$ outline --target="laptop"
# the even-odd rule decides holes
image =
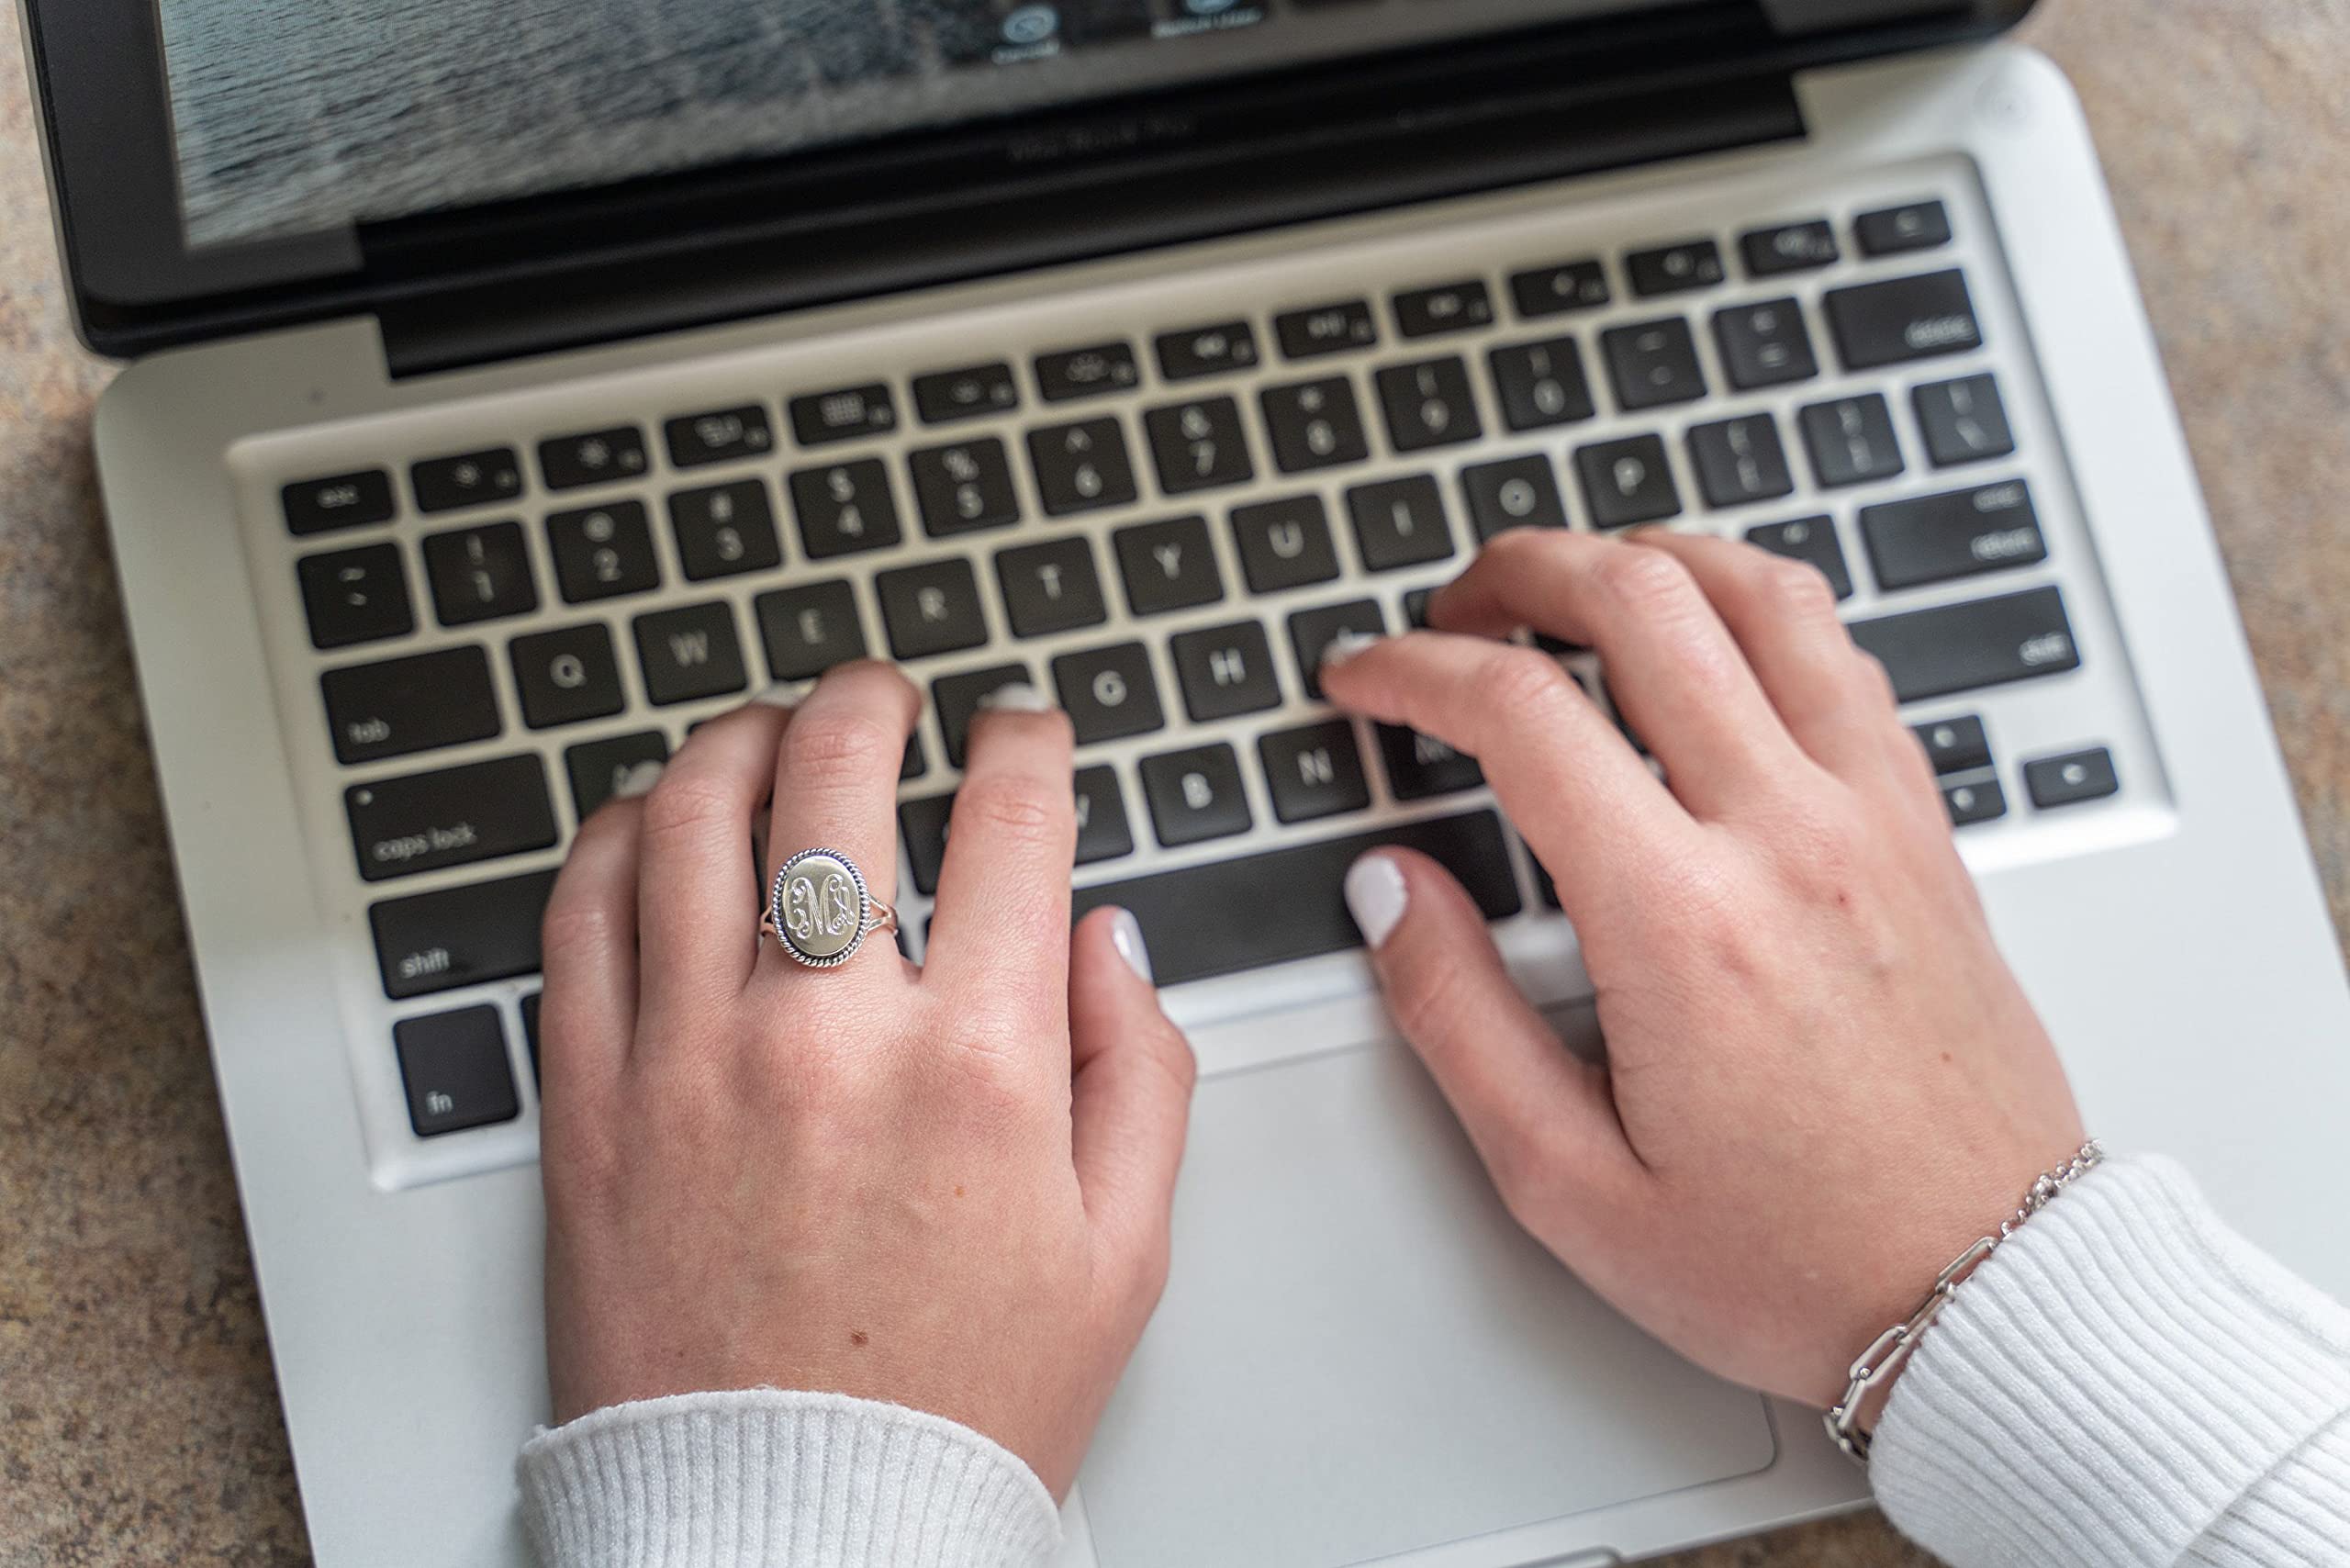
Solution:
[[[548,1410],[542,1360],[535,1020],[541,906],[571,834],[627,770],[755,691],[866,652],[899,659],[927,701],[902,777],[900,903],[916,957],[973,700],[1016,672],[1058,693],[1078,729],[1076,902],[1132,907],[1203,1069],[1175,1220],[1173,1279],[1068,1504],[1067,1568],[1460,1568],[1616,1562],[1853,1506],[1867,1489],[1807,1413],[1710,1379],[1610,1312],[1513,1226],[1379,1002],[1338,881],[1366,844],[1415,844],[1462,876],[1529,993],[1596,1049],[1576,942],[1471,757],[1334,712],[1312,683],[1319,648],[1343,628],[1397,630],[1496,532],[1660,522],[1749,540],[1826,572],[1942,774],[1953,832],[2102,1137],[2187,1159],[2233,1221],[2324,1288],[2350,1294],[2340,1128],[2350,1096],[2350,994],[2190,466],[2077,104],[2048,62],[2002,39],[2022,0],[836,0],[831,5],[25,0],[62,248],[84,341],[129,363],[96,416],[97,461],[308,1530],[323,1568],[520,1564],[511,1459]]]

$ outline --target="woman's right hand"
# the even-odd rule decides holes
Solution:
[[[1513,1215],[1604,1297],[1699,1364],[1746,1384],[1822,1406],[1842,1396],[1848,1362],[1922,1295],[1944,1264],[2008,1214],[2032,1180],[2079,1148],[2083,1128],[2053,1046],[1994,943],[1921,748],[1898,719],[1885,673],[1847,635],[1819,573],[1739,543],[1652,532],[1617,540],[1560,531],[1516,531],[1498,539],[1429,605],[1430,630],[1382,641],[1324,668],[1332,700],[1385,722],[1410,725],[1481,759],[1503,805],[1555,880],[1595,989],[1606,1067],[1577,1059],[1514,986],[1472,902],[1439,866],[1403,850],[1372,851],[1348,879],[1392,1008],[1468,1130]],[[1596,648],[1625,718],[1662,765],[1662,781],[1554,658],[1500,639],[1524,627]]]

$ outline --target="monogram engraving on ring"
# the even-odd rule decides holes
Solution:
[[[865,913],[864,896],[854,874],[845,863],[827,854],[816,853],[788,868],[776,893],[772,917],[794,949],[809,958],[828,958],[843,953],[858,939]]]

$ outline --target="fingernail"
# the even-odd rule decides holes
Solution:
[[[1354,920],[1373,949],[1382,946],[1404,913],[1407,894],[1405,882],[1399,865],[1392,857],[1374,852],[1357,858],[1343,880],[1344,898]]]
[[[638,763],[619,781],[613,791],[613,798],[624,800],[639,798],[646,794],[653,789],[664,771],[666,763],[657,759]]]
[[[750,700],[752,704],[768,706],[788,711],[795,708],[802,702],[813,688],[814,682],[803,680],[776,683]]]
[[[981,697],[978,705],[980,710],[989,711],[1045,712],[1051,711],[1054,705],[1037,688],[1028,682],[1012,682],[998,688]]]
[[[1114,947],[1137,976],[1147,983],[1156,983],[1147,946],[1136,918],[1128,911],[1120,908],[1113,918],[1111,935]]]
[[[1318,661],[1320,668],[1332,668],[1377,644],[1382,638],[1377,634],[1348,629],[1339,633],[1325,645]]]
[[[1667,525],[1661,523],[1648,523],[1636,526],[1622,532],[1618,537],[1628,542],[1639,542],[1665,535],[1673,532]]]

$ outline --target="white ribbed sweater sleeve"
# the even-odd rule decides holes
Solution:
[[[901,1406],[833,1394],[760,1390],[688,1394],[607,1407],[531,1439],[517,1462],[525,1525],[543,1568],[1038,1568],[1060,1545],[1059,1514],[1041,1480],[1016,1456],[967,1427]]]
[[[2342,1568],[2350,1562],[2350,1315],[2228,1229],[2175,1163],[2142,1158],[2109,1161],[2079,1181],[2024,1226],[1960,1287],[1897,1384],[1876,1433],[1872,1471],[1878,1499],[1897,1527],[1958,1568]]]

